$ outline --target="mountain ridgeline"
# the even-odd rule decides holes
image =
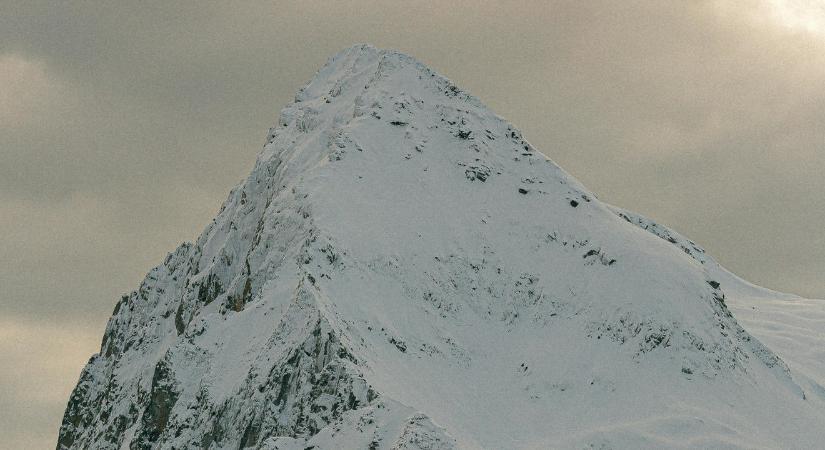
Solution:
[[[98,353],[90,359],[71,395],[59,434],[57,449],[318,449],[631,448],[672,446],[741,447],[814,447],[821,444],[824,388],[796,378],[782,359],[744,330],[730,312],[727,303],[738,296],[781,296],[746,283],[723,269],[695,243],[636,214],[606,205],[526,141],[518,130],[447,79],[405,54],[360,44],[334,56],[281,112],[249,177],[232,190],[217,216],[195,242],[181,245],[147,275],[140,287],[117,302]]]

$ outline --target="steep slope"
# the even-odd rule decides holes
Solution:
[[[807,391],[821,388],[811,376],[799,383],[780,359],[740,327],[725,304],[731,292],[765,293],[726,272],[693,243],[645,219],[604,204],[522,138],[520,132],[449,81],[407,55],[357,45],[334,56],[281,113],[249,177],[232,191],[216,218],[194,244],[184,244],[148,274],[138,290],[118,301],[98,354],[91,359],[68,403],[57,448],[500,448],[686,446],[740,447],[815,446],[825,419],[823,399]]]

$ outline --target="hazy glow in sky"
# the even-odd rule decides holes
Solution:
[[[774,19],[783,26],[793,29],[802,30],[819,35],[825,38],[825,1],[821,0],[765,0]]]

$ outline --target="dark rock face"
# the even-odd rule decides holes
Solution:
[[[223,448],[236,445],[240,448],[256,448],[268,436],[310,437],[348,411],[366,405],[377,396],[363,380],[352,373],[349,353],[343,348],[329,329],[318,323],[310,337],[281,363],[273,365],[262,384],[254,388],[256,377],[250,375],[245,387],[236,395],[214,409],[208,408],[199,415],[213,418],[202,425],[208,430],[198,445],[205,448]],[[237,424],[245,424],[241,429]]]
[[[79,382],[71,394],[62,422],[57,444],[57,449],[68,448],[72,448],[76,441],[78,432],[90,426],[93,422],[95,418],[94,398],[90,398],[93,394],[90,384],[93,382],[93,378],[88,368],[92,366],[96,357],[89,361],[89,365],[82,373]]]
[[[137,440],[132,442],[131,448],[138,449],[151,449],[154,443],[156,443],[166,428],[173,408],[178,399],[178,393],[175,386],[175,379],[169,363],[166,359],[162,359],[156,366],[152,380],[149,401],[142,416],[141,432]]]

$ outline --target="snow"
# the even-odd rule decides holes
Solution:
[[[140,289],[124,298],[110,322],[100,354],[86,368],[67,408],[58,448],[403,448],[696,447],[737,448],[814,447],[821,441],[825,410],[822,303],[761,289],[724,270],[694,242],[645,218],[605,204],[524,140],[519,131],[446,79],[407,55],[359,44],[334,56],[282,112],[248,179],[234,189],[215,220],[194,244],[185,244],[149,274]]]

